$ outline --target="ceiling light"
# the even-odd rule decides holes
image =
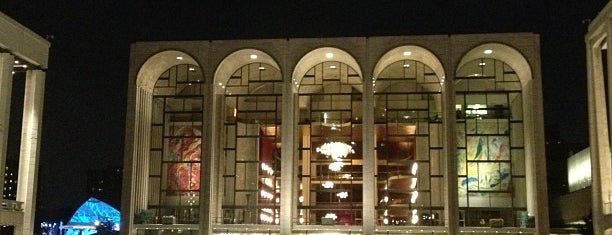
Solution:
[[[333,58],[334,57],[333,53],[329,52],[325,54],[325,57],[329,59]]]
[[[250,59],[254,59],[253,60],[258,58],[258,56],[254,54],[251,54],[250,57]]]
[[[219,81],[218,85],[221,86],[224,84],[220,82]]]
[[[494,51],[490,49],[486,49],[485,51],[484,49],[484,54],[492,54],[493,52]]]
[[[403,54],[405,56],[409,56],[413,53],[410,51],[404,51]]]
[[[326,156],[328,156],[336,160],[344,158],[349,154],[354,152],[352,146],[345,143],[339,142],[328,142],[316,148],[316,151]]]
[[[405,68],[409,68],[410,66],[410,64],[407,64],[407,63],[402,66]]]
[[[336,69],[337,68],[336,65],[332,65],[328,67],[331,69]]]
[[[15,60],[14,63],[15,64],[19,64],[21,62],[19,60]]]
[[[265,70],[265,67],[263,66],[259,66],[258,69],[261,70]]]
[[[183,57],[181,56],[177,56],[176,59],[179,60],[183,60]]]
[[[480,61],[479,66],[481,66],[481,67],[486,65],[486,63],[485,62],[481,62]]]
[[[191,67],[190,66],[189,71],[195,71],[195,68]]]

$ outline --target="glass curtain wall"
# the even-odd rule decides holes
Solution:
[[[495,226],[490,222],[501,223],[505,226],[518,226],[517,219],[526,217],[526,188],[524,142],[523,137],[522,95],[521,82],[512,68],[502,61],[490,58],[481,58],[467,63],[458,70],[455,83],[456,95],[457,161],[460,215],[460,226]]]
[[[334,61],[329,61],[315,65],[304,75],[299,86],[299,120],[298,199],[298,224],[347,225],[362,225],[362,175],[363,169],[361,149],[362,133],[361,115],[362,111],[362,80],[355,70],[346,64]]]
[[[250,63],[236,70],[226,82],[224,100],[225,105],[223,131],[223,198],[222,202],[223,216],[223,223],[230,224],[276,224],[280,223],[281,147],[281,130],[282,78],[279,70],[265,63]]]
[[[170,223],[197,224],[199,220],[199,206],[200,174],[202,155],[202,114],[204,90],[203,85],[203,74],[198,66],[183,64],[171,67],[158,78],[153,91],[151,130],[148,209],[153,210],[156,223]]]
[[[444,159],[442,159],[442,144],[441,89],[440,80],[430,67],[418,61],[412,60],[401,60],[387,66],[376,79],[374,88],[375,106],[376,175],[377,185],[377,220],[379,225],[410,225],[429,226],[444,225],[440,217],[444,215],[443,186]]]

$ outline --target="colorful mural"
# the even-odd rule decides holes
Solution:
[[[177,161],[177,163],[172,163],[168,165],[167,174],[168,172],[167,183],[168,195],[187,194],[190,192],[182,192],[180,191],[196,190],[200,190],[200,177],[201,143],[201,127],[188,125],[183,126],[174,126],[171,130],[171,134],[174,138],[170,138],[166,147],[168,150],[166,159],[169,161]]]
[[[466,132],[484,134],[465,137],[465,132],[458,131],[458,147],[465,146],[465,150],[460,149],[457,153],[457,165],[458,175],[467,177],[460,177],[459,182],[460,195],[464,195],[468,190],[475,191],[509,191],[511,173],[509,136],[505,135],[494,135],[498,133],[507,133],[507,130],[499,130],[499,125],[492,125],[491,122],[484,122],[478,124],[478,129],[471,128]]]

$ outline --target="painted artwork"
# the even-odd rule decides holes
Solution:
[[[167,153],[167,160],[172,161],[180,161],[177,163],[172,163],[168,165],[167,174],[168,172],[167,184],[168,194],[171,195],[186,194],[189,192],[180,192],[178,191],[191,190],[200,190],[200,178],[201,142],[201,127],[188,125],[184,126],[176,126],[171,129],[171,135],[175,136],[169,140],[166,147],[169,151]]]
[[[489,135],[475,136],[465,136],[464,132],[457,132],[458,140],[465,139],[466,150],[459,149],[457,153],[457,165],[458,175],[465,177],[459,177],[459,188],[476,191],[507,191],[510,185],[511,171],[511,164],[507,162],[500,162],[510,160],[509,136],[502,135],[496,136],[498,132],[496,125],[479,125],[479,129],[478,133]],[[460,190],[460,192],[468,192],[465,190]],[[472,130],[467,133],[474,133]]]

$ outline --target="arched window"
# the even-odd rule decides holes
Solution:
[[[377,220],[379,225],[412,225],[427,226],[444,225],[441,218],[444,214],[444,190],[443,186],[444,164],[442,149],[441,80],[428,65],[415,60],[403,59],[392,63],[385,67],[375,80],[374,86],[375,108],[374,118],[375,122],[376,160],[376,184],[378,196],[376,205],[377,213]]]
[[[464,226],[481,226],[489,223],[489,219],[496,218],[504,219],[505,226],[516,226],[515,220],[520,212],[526,210],[526,194],[525,157],[523,133],[523,115],[522,86],[516,71],[503,61],[492,58],[477,58],[466,63],[458,69],[455,82],[456,98],[457,156],[459,205],[462,221]]]
[[[180,64],[170,68],[161,74],[155,83],[152,96],[151,119],[151,129],[148,208],[155,211],[156,219],[172,218],[176,219],[176,223],[199,223],[199,201],[202,154],[203,96],[203,75],[201,70],[198,66],[186,64]]]
[[[281,136],[280,131],[282,115],[282,77],[280,71],[270,64],[257,62],[247,64],[235,70],[223,86],[224,91],[223,136],[223,153],[222,157],[223,193],[222,206],[224,223],[267,224],[278,224],[280,220],[281,150]]]
[[[329,225],[333,224],[352,225],[360,225],[362,216],[362,175],[363,169],[361,149],[362,135],[362,125],[361,121],[362,109],[361,78],[354,68],[345,63],[336,61],[326,61],[314,65],[304,74],[299,83],[299,128],[298,149],[299,153],[298,166],[298,224],[318,224]]]

